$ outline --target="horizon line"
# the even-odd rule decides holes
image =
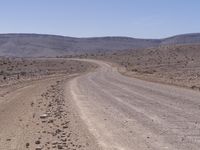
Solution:
[[[36,33],[26,32],[22,33],[24,32],[20,33],[19,32],[13,33],[9,33],[10,32],[6,33],[0,33],[0,35],[35,35],[50,36],[64,37],[71,38],[83,39],[96,38],[129,38],[136,39],[151,40],[159,40],[175,37],[177,36],[192,35],[200,34],[200,32],[186,33],[176,34],[162,38],[143,38],[128,36],[119,35],[115,35],[99,36],[79,36],[81,37],[77,36],[70,36],[58,34],[42,33]]]

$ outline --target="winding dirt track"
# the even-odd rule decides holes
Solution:
[[[187,89],[166,85],[159,84],[126,77],[117,72],[116,68],[104,62],[92,60],[82,60],[97,64],[101,66],[94,71],[74,78],[66,81],[65,96],[65,103],[70,105],[71,110],[66,110],[69,114],[73,114],[71,118],[67,118],[72,120],[72,126],[80,123],[80,126],[76,125],[72,133],[78,133],[80,137],[80,144],[87,143],[85,149],[98,150],[96,149],[111,150],[187,150],[199,150],[200,144],[200,93]],[[63,76],[39,81],[32,81],[28,84],[18,88],[9,87],[4,90],[0,90],[0,150],[26,150],[26,142],[30,142],[29,149],[35,149],[36,145],[35,140],[41,136],[40,127],[36,124],[41,121],[38,117],[47,108],[40,104],[41,96],[46,90],[57,82],[63,80]],[[53,141],[45,136],[42,136],[42,142],[46,140]],[[33,119],[33,113],[37,113],[35,123]],[[99,149],[93,139],[94,136],[100,148]],[[72,111],[76,110],[77,109],[79,113],[72,113]],[[42,129],[46,130],[46,126],[42,125]],[[31,106],[34,101],[35,107]],[[85,124],[81,124],[83,119]],[[79,114],[80,116],[82,120],[79,120]],[[87,127],[90,132],[87,132]]]
[[[90,131],[95,137],[102,149],[109,150],[167,150],[165,149],[174,150],[199,150],[200,144],[200,93],[187,89],[172,86],[149,82],[123,76],[119,73],[116,68],[110,66],[109,64],[99,61],[87,60],[91,62],[96,63],[100,66],[95,72],[89,73],[73,79],[66,86],[71,97],[75,102],[82,118],[84,120]]]

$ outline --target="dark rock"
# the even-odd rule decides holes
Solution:
[[[38,140],[34,142],[36,143],[34,144],[38,144],[42,143]]]
[[[58,145],[58,149],[62,149],[64,148],[60,145]]]
[[[28,143],[26,143],[26,148],[29,148],[30,144]]]

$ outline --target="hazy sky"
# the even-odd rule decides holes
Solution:
[[[0,0],[0,33],[37,33],[54,34],[79,37],[104,36],[127,36],[141,38],[160,38],[183,33],[187,33],[200,32],[200,0]]]

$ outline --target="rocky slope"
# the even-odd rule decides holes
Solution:
[[[200,43],[200,34],[190,34],[180,35],[164,39],[140,39],[125,37],[110,37],[88,38],[77,38],[60,36],[50,35],[28,34],[0,34],[0,56],[6,56],[29,57],[53,57],[57,56],[70,55],[87,53],[91,53],[111,51],[121,50],[135,48],[139,48],[156,47],[161,45],[182,44],[189,44]]]

